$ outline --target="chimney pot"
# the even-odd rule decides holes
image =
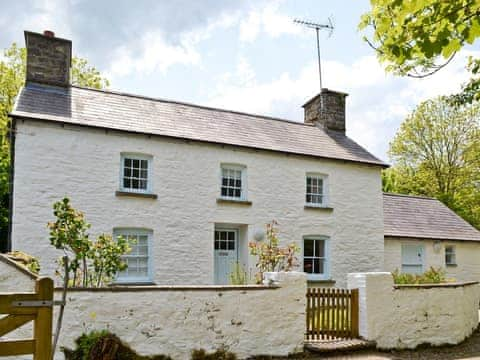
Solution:
[[[322,88],[320,93],[303,105],[305,115],[304,118],[304,122],[307,123],[314,124],[326,130],[331,130],[345,133],[345,99],[348,94],[341,92],[331,90],[326,88]]]
[[[53,38],[55,37],[55,33],[54,32],[49,30],[45,30],[43,34],[44,34],[44,36],[49,38]]]

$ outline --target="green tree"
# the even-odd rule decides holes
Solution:
[[[386,64],[386,70],[396,74],[417,77],[424,77],[436,72],[450,61],[458,50],[466,44],[473,44],[480,36],[480,0],[457,0],[453,1],[437,0],[371,0],[371,11],[361,16],[359,30],[369,30],[370,36],[364,38],[376,52],[380,61]],[[480,59],[470,59],[468,69],[472,75],[470,81],[465,86],[463,92],[455,98],[460,102],[471,102],[476,99],[480,99]]]
[[[8,116],[13,107],[15,98],[25,81],[26,57],[26,49],[18,47],[15,43],[12,46],[4,51],[3,58],[0,56],[0,251],[2,251],[2,243],[6,239],[8,226],[9,192],[9,172],[10,166],[9,131],[11,120]],[[88,65],[88,62],[84,59],[74,57],[72,61],[71,80],[72,84],[82,86],[96,88],[105,88],[109,86],[108,80],[102,77],[98,70],[94,67]]]
[[[480,229],[480,105],[467,105],[460,107],[454,106],[444,97],[422,102],[403,123],[390,145],[389,154],[394,165],[384,173],[383,180],[384,190],[408,194],[416,194],[436,197],[476,227]]]
[[[118,272],[126,269],[127,265],[121,257],[131,250],[128,243],[124,238],[120,237],[115,242],[110,234],[100,234],[95,241],[91,241],[88,232],[91,226],[86,220],[83,213],[73,208],[68,198],[65,198],[60,201],[54,203],[53,207],[56,220],[47,224],[50,231],[50,242],[57,249],[63,250],[68,259],[68,269],[69,274],[68,278],[72,280],[70,285],[86,287],[98,287],[106,285],[110,282]],[[60,264],[63,268],[63,260]]]

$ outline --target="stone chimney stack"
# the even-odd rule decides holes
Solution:
[[[56,38],[53,32],[47,30],[42,34],[25,31],[25,38],[27,53],[26,82],[31,82],[66,87],[70,86],[70,71],[72,55],[72,44],[70,40]]]
[[[307,123],[314,124],[326,130],[331,130],[345,133],[345,99],[348,94],[331,90],[326,88],[322,88],[320,93],[303,105],[304,111],[304,122]]]

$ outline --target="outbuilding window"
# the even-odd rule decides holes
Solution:
[[[322,207],[326,206],[327,202],[327,183],[325,175],[317,174],[306,174],[306,204],[310,206],[315,206]]]
[[[328,261],[327,250],[328,238],[323,236],[309,236],[304,238],[303,247],[303,264],[304,272],[307,273],[307,278],[310,280],[323,280],[328,278]]]
[[[128,266],[127,269],[118,273],[116,278],[116,282],[132,283],[133,282],[152,282],[151,259],[151,241],[153,233],[151,230],[141,229],[133,229],[123,228],[121,229],[115,229],[114,234],[115,238],[122,237],[128,241],[131,249],[130,252],[122,257]]]
[[[122,154],[121,161],[122,166],[121,171],[120,188],[122,191],[143,193],[147,193],[151,192],[151,167],[152,157],[147,155],[129,154]]]
[[[446,265],[456,265],[456,256],[455,247],[453,246],[445,246],[445,261]]]
[[[241,165],[222,164],[221,169],[221,180],[220,197],[224,199],[237,200],[246,200],[246,167]]]

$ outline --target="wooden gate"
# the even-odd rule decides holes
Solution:
[[[358,337],[358,289],[351,290],[335,288],[308,288],[306,296],[306,340],[325,340],[339,338],[350,339]]]
[[[51,360],[52,346],[53,280],[49,278],[39,278],[36,282],[35,293],[0,293],[0,314],[8,314],[0,319],[0,356],[12,356],[30,354],[34,355],[33,360]],[[1,340],[3,336],[31,321],[34,321],[33,332],[33,339],[17,340]]]

